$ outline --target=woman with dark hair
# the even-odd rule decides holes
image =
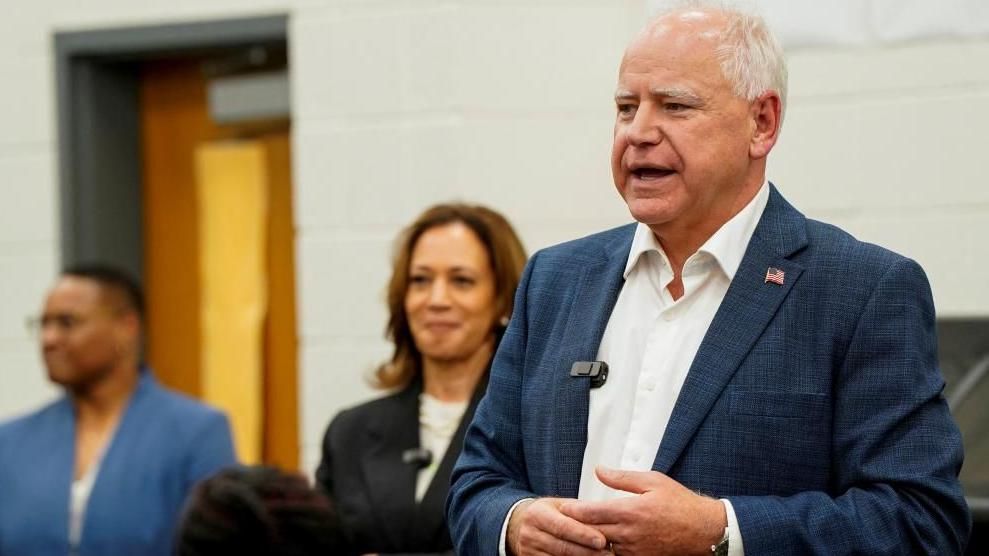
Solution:
[[[393,355],[375,374],[375,386],[397,392],[339,413],[330,424],[323,440],[322,459],[316,474],[317,481],[330,496],[340,516],[344,533],[357,553],[406,554],[453,553],[443,511],[452,468],[461,449],[465,430],[485,389],[490,362],[511,315],[514,295],[527,257],[517,235],[503,216],[485,207],[447,203],[427,209],[398,239],[388,291],[389,320],[386,333],[395,345]]]
[[[273,467],[258,466],[229,468],[198,484],[194,489],[180,523],[176,544],[176,556],[211,556],[221,554],[235,554],[241,556],[306,556],[351,554],[344,548],[338,525],[329,501],[323,494],[311,488],[303,476],[283,472]]]

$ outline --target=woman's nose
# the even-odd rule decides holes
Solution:
[[[445,280],[441,279],[435,279],[432,284],[429,293],[429,303],[433,306],[446,306],[449,302],[449,295],[448,286]]]

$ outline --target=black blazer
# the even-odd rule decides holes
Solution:
[[[324,436],[321,461],[316,472],[316,481],[332,500],[351,549],[357,553],[404,554],[454,554],[445,516],[445,505],[453,466],[462,448],[465,431],[487,386],[487,372],[480,381],[446,452],[442,457],[439,467],[420,503],[415,502],[415,489],[418,466],[403,462],[402,453],[419,446],[419,397],[423,385],[418,379],[400,392],[342,411],[332,420]]]

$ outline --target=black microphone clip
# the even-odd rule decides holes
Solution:
[[[590,377],[590,388],[598,388],[604,385],[607,379],[609,370],[607,362],[601,361],[578,361],[573,364],[570,373],[570,377]]]
[[[408,449],[402,452],[402,461],[406,464],[414,465],[418,468],[425,468],[431,464],[433,457],[432,453],[429,449],[421,447]]]

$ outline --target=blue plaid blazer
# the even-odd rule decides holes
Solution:
[[[972,521],[957,478],[963,459],[961,437],[942,396],[944,384],[937,363],[934,307],[926,275],[914,261],[858,240],[832,226],[804,218],[774,188],[739,269],[691,365],[652,467],[692,489],[732,501],[747,554],[961,554],[967,541]],[[447,516],[459,555],[496,555],[502,523],[511,505],[527,496],[577,496],[586,433],[590,381],[568,376],[573,361],[593,360],[620,289],[635,226],[629,225],[540,251],[530,259],[517,293],[514,315],[493,363],[489,388],[467,433],[464,448],[453,473]],[[764,282],[769,266],[785,271],[784,285]]]

